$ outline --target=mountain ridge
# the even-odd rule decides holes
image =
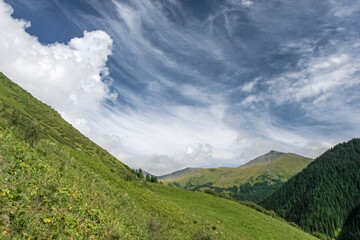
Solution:
[[[249,167],[258,164],[264,164],[269,163],[273,161],[277,158],[287,153],[277,151],[271,150],[271,151],[267,153],[255,158],[256,159],[251,160],[248,162],[238,167]]]
[[[237,167],[217,167],[220,168],[238,168],[243,167],[243,168],[258,164],[264,164],[272,162],[274,160],[280,156],[286,154],[285,152],[281,152],[273,150],[269,151],[269,152],[259,156]],[[199,169],[213,169],[215,168],[210,168],[190,167],[185,167],[187,168],[179,169],[167,174],[155,176],[161,179],[165,179],[170,178],[179,177],[185,174],[190,173]],[[291,154],[293,153],[288,153]]]
[[[307,166],[313,160],[296,154],[290,153],[285,153],[270,151],[270,152],[254,159],[246,164],[239,167],[233,168],[222,167],[218,168],[201,168],[189,171],[182,171],[176,176],[169,174],[167,178],[160,178],[163,183],[172,186],[181,187],[190,190],[204,190],[207,188],[211,188],[216,191],[229,195],[235,199],[240,200],[248,200],[258,202],[278,188],[291,177]]]
[[[201,168],[196,168],[188,167],[186,168],[174,171],[168,174],[157,176],[158,179],[163,179],[177,177],[182,176],[182,175],[190,173],[199,169]]]

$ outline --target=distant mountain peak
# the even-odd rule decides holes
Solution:
[[[271,151],[252,160],[243,165],[239,166],[242,167],[249,167],[258,164],[265,164],[269,163],[273,161],[279,157],[287,153],[271,150]]]
[[[200,168],[194,168],[189,167],[179,170],[173,172],[165,175],[159,176],[158,175],[158,179],[174,178],[190,173],[199,169]]]
[[[268,154],[279,153],[283,153],[278,151],[272,150],[271,151],[270,150]]]

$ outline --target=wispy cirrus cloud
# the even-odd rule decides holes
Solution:
[[[190,166],[201,166],[238,165],[272,149],[297,153],[315,157],[327,148],[339,142],[359,135],[359,57],[359,12],[355,1],[268,1],[264,2],[243,0],[218,2],[214,1],[100,1],[96,0],[56,1],[50,4],[45,0],[39,0],[38,4],[60,11],[61,17],[49,21],[64,23],[63,29],[78,29],[77,36],[64,43],[41,43],[24,31],[26,22],[12,19],[8,10],[1,13],[5,20],[0,25],[12,35],[1,36],[11,47],[0,46],[1,52],[14,57],[6,60],[1,57],[2,70],[36,96],[61,111],[62,115],[84,133],[126,163],[133,167],[141,167],[153,173],[160,174]],[[23,4],[9,0],[25,12],[37,11],[23,0]],[[31,26],[27,31],[51,39],[37,26]],[[19,47],[9,40],[14,37],[20,38]],[[26,71],[19,73],[19,60]],[[47,91],[42,91],[37,84],[46,86]],[[21,51],[14,51],[17,46]]]

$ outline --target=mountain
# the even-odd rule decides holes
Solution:
[[[256,158],[246,164],[236,168],[225,168],[227,167],[204,169],[194,169],[190,168],[178,171],[172,174],[159,177],[162,182],[171,186],[176,186],[190,190],[202,190],[210,188],[216,191],[232,197],[237,200],[248,200],[256,202],[260,202],[269,195],[277,190],[281,185],[308,165],[313,160],[295,154],[272,151]]]
[[[200,168],[186,168],[181,170],[180,170],[172,172],[172,173],[164,175],[158,177],[158,179],[173,179],[179,177],[183,175],[188,174],[199,169]]]
[[[313,237],[283,221],[270,217],[238,203],[203,193],[187,191],[158,184],[146,182],[138,177],[133,171],[87,138],[62,119],[60,115],[48,106],[40,102],[0,73],[0,233],[1,239],[275,239],[314,239]]]
[[[285,154],[286,153],[280,152],[278,152],[273,150],[268,153],[258,157],[241,166],[242,167],[248,167],[259,164],[265,164],[269,163],[273,161],[279,157]]]
[[[359,217],[352,216],[351,213],[360,203],[360,139],[352,139],[350,142],[340,144],[329,150],[319,157],[305,169],[287,182],[277,191],[263,201],[261,205],[268,209],[274,210],[279,215],[289,221],[295,222],[303,229],[308,232],[318,232],[331,237],[337,236],[344,224],[350,229],[354,220],[358,221]],[[350,223],[346,223],[346,219],[350,217]],[[359,210],[354,211],[358,214]]]

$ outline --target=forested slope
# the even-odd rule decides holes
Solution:
[[[341,240],[355,240],[360,239],[360,203],[349,215],[347,219],[342,227],[339,237],[336,239]]]
[[[301,172],[292,178],[277,191],[262,202],[261,205],[268,209],[274,210],[278,215],[288,220],[296,223],[303,229],[308,232],[319,232],[334,238],[338,234],[349,215],[360,202],[360,139],[352,139],[350,142],[340,144],[329,150],[319,157]]]

